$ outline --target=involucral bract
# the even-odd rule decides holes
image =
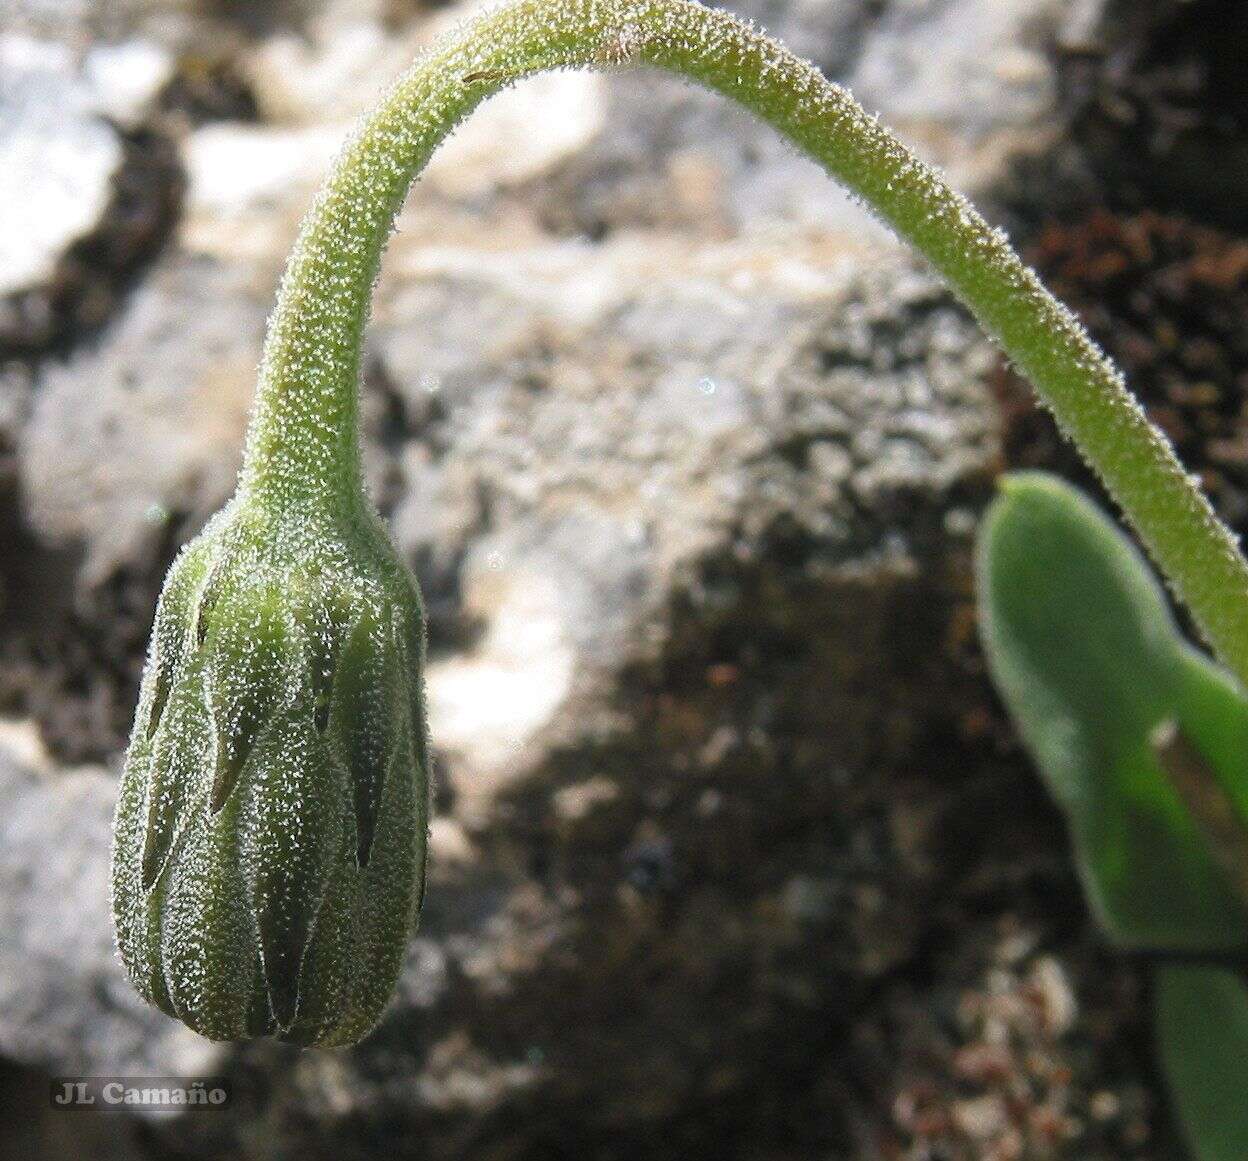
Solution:
[[[274,518],[243,492],[183,551],[169,573],[160,601],[116,813],[113,855],[113,907],[120,955],[141,995],[207,1038],[226,1040],[269,1035],[308,1046],[353,1043],[374,1026],[393,991],[423,894],[428,808],[428,775],[421,679],[425,633],[418,590],[365,501],[345,518],[314,510]]]

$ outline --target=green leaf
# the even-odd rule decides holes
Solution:
[[[1091,903],[1110,936],[1124,946],[1195,951],[1241,949],[1248,941],[1248,909],[1216,861],[1207,839],[1157,759],[1149,738],[1162,723],[1175,722],[1242,820],[1248,820],[1248,704],[1231,680],[1181,639],[1160,587],[1140,555],[1114,524],[1074,489],[1053,477],[1029,472],[1007,479],[981,530],[977,559],[981,630],[992,675],[1049,788],[1067,815],[1078,861]]]
[[[1195,1161],[1244,1161],[1248,1156],[1248,987],[1236,973],[1219,967],[1167,965],[1158,970],[1155,983],[1154,1016],[1161,1063],[1189,1145]]]

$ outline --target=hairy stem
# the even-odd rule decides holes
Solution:
[[[242,482],[277,505],[349,502],[359,491],[357,400],[361,335],[382,250],[407,190],[438,144],[485,98],[522,77],[550,69],[635,64],[654,65],[720,92],[759,116],[836,178],[925,256],[1027,377],[1113,495],[1221,658],[1248,686],[1248,564],[1159,431],[1149,423],[1115,369],[1074,319],[967,202],[890,135],[841,88],[775,42],[723,12],[683,0],[522,0],[478,18],[419,61],[389,92],[349,144],[304,223],[280,291],[266,347]]]

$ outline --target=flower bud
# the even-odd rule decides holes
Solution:
[[[175,561],[162,591],[116,811],[113,852],[113,910],[121,959],[140,994],[205,1037],[220,1040],[270,1035],[304,1045],[350,1044],[372,1029],[392,993],[424,890],[429,781],[422,693],[423,619],[416,583],[393,551],[377,518],[362,507],[351,520],[312,515],[280,523],[243,498],[229,505]]]

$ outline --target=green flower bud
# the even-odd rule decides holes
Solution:
[[[244,492],[176,559],[161,596],[116,813],[113,855],[113,909],[121,958],[140,994],[199,1033],[216,1040],[270,1035],[300,1044],[333,1045],[356,1041],[376,1023],[394,988],[424,888],[429,783],[422,698],[423,620],[418,589],[366,504],[338,520],[316,508],[278,518]]]

